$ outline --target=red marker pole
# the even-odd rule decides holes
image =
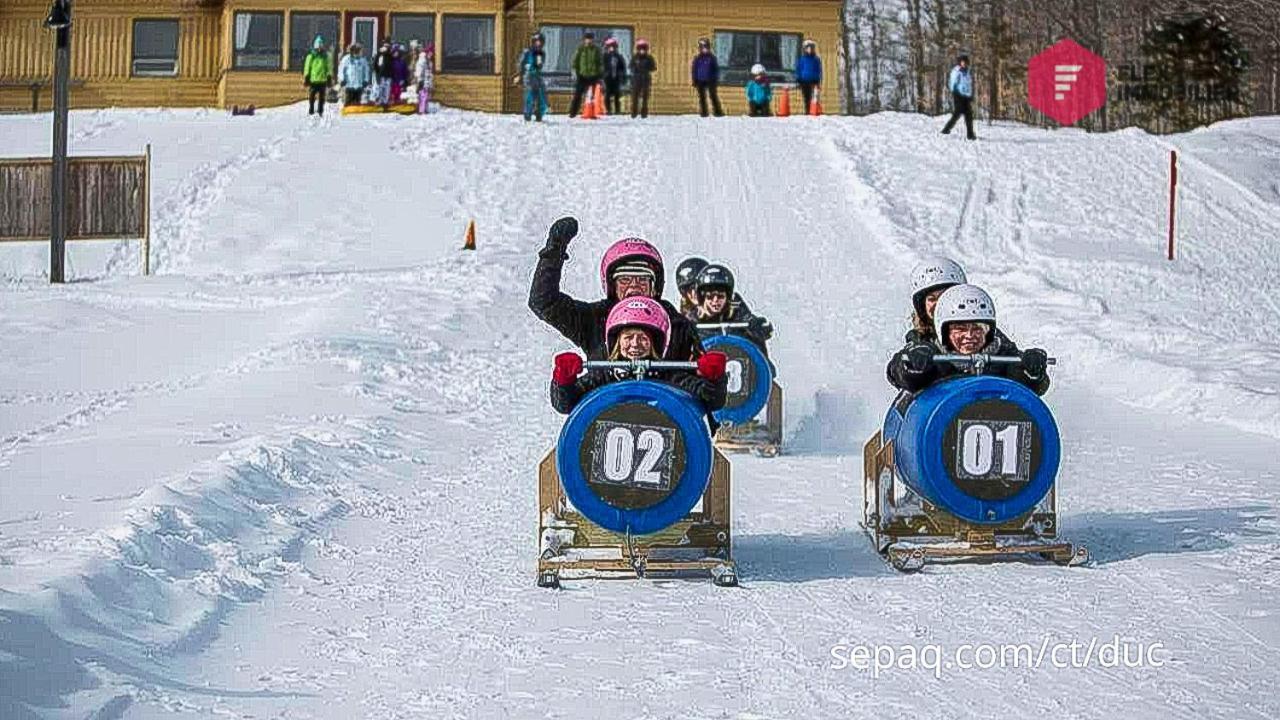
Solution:
[[[1167,254],[1168,260],[1173,261],[1175,256],[1175,229],[1176,195],[1178,172],[1176,150],[1170,150],[1170,185]]]

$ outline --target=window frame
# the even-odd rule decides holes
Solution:
[[[290,11],[288,16],[289,30],[288,35],[291,46],[294,38],[293,21],[294,16],[307,17],[329,17],[336,20],[334,37],[329,40],[329,53],[332,59],[336,50],[341,54],[338,50],[343,30],[343,17],[341,12],[333,12],[305,10],[307,11]],[[295,67],[292,56],[292,47],[284,48],[285,62],[285,70],[292,72],[300,72],[304,69],[306,57],[311,51],[309,40],[307,47],[299,63]]]
[[[436,46],[436,55],[440,57],[439,47],[440,43],[436,42],[436,35],[440,34],[442,13],[436,12],[389,12],[387,16],[387,26],[385,36],[395,42],[394,30],[396,18],[400,17],[421,18],[431,18],[432,28],[432,36],[428,38],[420,38],[425,45],[430,44]],[[411,38],[405,40],[405,46],[407,49],[408,43]],[[495,26],[495,54],[496,52],[496,24]]]
[[[439,41],[436,45],[437,66],[440,74],[474,76],[488,76],[500,74],[497,55],[498,47],[497,31],[498,27],[497,19],[493,14],[440,13],[441,20],[438,29]],[[448,48],[445,42],[446,33],[445,26],[450,19],[469,20],[487,20],[490,24],[492,32],[492,46],[490,68],[486,70],[465,70],[449,69],[446,65],[446,59],[448,55]]]
[[[793,36],[797,38],[797,53],[792,63],[796,63],[803,52],[803,44],[806,36],[803,32],[791,31],[730,28],[715,28],[711,34],[712,50],[714,54],[716,43],[716,36],[722,34],[752,35],[756,36],[775,35],[781,38],[788,36]],[[750,66],[741,70],[746,76],[740,80],[726,80],[726,73],[730,72],[730,67],[726,59],[722,59],[717,56],[720,69],[719,84],[735,87],[739,86],[744,87],[751,81]],[[793,65],[792,71],[788,72],[782,69],[771,70],[767,73],[771,82],[785,84],[796,84]],[[754,62],[759,62],[759,44],[757,40],[757,58]]]
[[[239,72],[279,72],[284,71],[287,60],[287,49],[285,45],[285,36],[287,28],[286,15],[285,11],[268,11],[245,9],[233,12],[231,30],[229,40],[231,44],[231,64],[230,71]],[[235,29],[238,17],[242,15],[273,16],[279,18],[280,24],[279,49],[278,65],[271,67],[239,66],[238,61],[238,56],[235,44]]]
[[[547,28],[577,28],[596,31],[607,30],[617,31],[623,30],[629,33],[633,47],[636,39],[635,27],[628,25],[610,25],[612,26],[568,23],[543,23],[538,28],[538,32],[545,34]],[[543,74],[547,93],[561,93],[572,94],[575,90],[572,80],[572,68],[567,73],[555,72],[549,73],[544,70]],[[630,68],[634,47],[626,49],[625,56],[628,68],[627,79],[623,87],[624,93],[629,90],[631,82]],[[567,78],[567,86],[554,85],[553,81],[562,78]],[[598,39],[597,44],[603,53],[603,39]],[[624,52],[620,46],[619,53]]]
[[[181,72],[181,18],[175,17],[136,17],[132,19],[130,41],[130,78],[177,78]],[[173,60],[174,68],[172,72],[138,72],[137,67],[137,30],[139,23],[171,23],[175,28],[175,48]]]

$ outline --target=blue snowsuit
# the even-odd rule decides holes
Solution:
[[[542,74],[542,70],[545,60],[545,54],[543,50],[530,47],[525,50],[519,62],[519,67],[525,88],[523,113],[525,120],[529,120],[535,115],[540,120],[546,113],[548,105],[545,82]]]

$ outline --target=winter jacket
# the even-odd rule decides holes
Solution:
[[[605,321],[615,302],[607,298],[593,302],[586,302],[572,298],[560,290],[563,265],[568,257],[563,247],[549,242],[540,252],[530,290],[529,307],[538,318],[550,325],[587,354],[588,359],[605,360],[609,353],[605,332]],[[701,341],[691,323],[666,301],[661,301],[671,319],[670,339],[664,360],[687,361],[695,359],[703,354]]]
[[[579,78],[599,78],[603,71],[603,57],[599,46],[593,45],[580,45],[573,57],[571,67]]]
[[[683,390],[699,400],[708,416],[724,407],[727,391],[727,376],[713,382],[688,371],[659,371],[651,374],[648,379],[664,382]],[[592,370],[582,375],[572,384],[563,386],[550,382],[550,395],[552,406],[558,413],[569,414],[588,393],[604,385],[630,379],[630,375],[608,370]]]
[[[339,84],[349,89],[360,90],[371,84],[372,80],[372,70],[368,59],[361,55],[357,56],[348,54],[340,60],[338,76]]]
[[[747,83],[746,90],[747,99],[750,103],[758,105],[766,105],[770,103],[772,95],[771,85],[767,77],[764,81],[760,81],[753,79]]]
[[[767,358],[768,352],[766,343],[772,337],[773,328],[767,319],[753,314],[739,296],[735,295],[735,301],[731,301],[718,316],[700,317],[697,308],[693,308],[686,316],[694,326],[702,339],[721,334],[721,329],[700,330],[696,326],[701,323],[751,323],[753,327],[742,329],[735,328],[727,330],[729,334],[741,336],[755,344]]]
[[[943,362],[936,362],[923,372],[912,371],[907,362],[907,353],[916,343],[909,343],[892,357],[886,369],[888,380],[894,386],[911,393],[917,393],[945,379],[971,374],[970,369]],[[1041,377],[1032,377],[1019,365],[997,364],[992,363],[984,367],[982,374],[1002,377],[1024,385],[1042,396],[1048,389],[1050,382],[1047,372]],[[995,335],[981,353],[994,356],[1020,356],[1021,352],[1013,342],[1003,335]],[[938,348],[938,344],[930,343],[933,347]]]
[[[312,50],[306,57],[304,62],[303,75],[304,82],[311,84],[327,84],[332,77],[332,64],[328,54],[318,50]]]
[[[625,58],[618,52],[604,53],[603,60],[603,76],[604,80],[612,84],[620,85],[624,83],[627,77],[627,64]]]
[[[427,88],[432,88],[434,83],[434,71],[432,59],[427,54],[420,54],[414,68],[414,80],[420,87]]]
[[[392,56],[390,64],[390,79],[394,82],[403,85],[407,84],[410,76],[409,64],[403,56]]]
[[[526,48],[519,62],[518,66],[522,79],[526,84],[530,84],[534,81],[542,77],[543,69],[545,62],[545,51],[533,48]]]
[[[631,63],[630,69],[632,77],[634,83],[643,85],[651,82],[652,75],[657,69],[656,62],[652,56],[647,53],[646,54],[633,56]]]
[[[795,77],[797,82],[802,83],[820,83],[822,79],[822,68],[821,59],[816,53],[811,55],[806,53],[801,55],[797,61],[795,69]]]
[[[694,58],[692,62],[691,69],[692,80],[695,84],[700,83],[710,83],[718,81],[719,71],[718,61],[713,52],[699,52]]]
[[[973,86],[972,73],[967,69],[962,69],[958,64],[951,70],[948,86],[953,93],[968,98],[973,98]]]
[[[390,51],[380,51],[375,58],[374,63],[374,72],[375,76],[378,80],[391,79],[392,75],[392,55]]]

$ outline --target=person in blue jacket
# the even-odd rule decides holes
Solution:
[[[751,68],[753,77],[746,86],[746,94],[749,106],[749,116],[754,117],[768,117],[772,115],[770,110],[772,91],[769,78],[763,65],[758,63]]]
[[[964,117],[967,133],[967,139],[976,140],[973,125],[972,101],[973,97],[973,80],[969,65],[969,57],[965,54],[960,54],[957,59],[957,63],[950,73],[948,86],[952,93],[953,103],[953,114],[942,131],[942,135],[949,134],[960,117]]]
[[[364,92],[371,85],[373,78],[371,65],[363,53],[363,48],[357,43],[353,43],[343,57],[339,65],[338,77],[340,86],[345,90],[345,105],[357,105],[361,104]]]
[[[711,49],[710,41],[706,38],[701,38],[698,42],[698,52],[692,62],[691,67],[692,84],[697,90],[699,99],[700,113],[701,117],[708,117],[708,96],[710,97],[715,117],[722,117],[724,113],[719,99],[717,90],[719,75],[718,61]]]
[[[812,40],[806,40],[803,45],[802,53],[797,61],[795,69],[795,77],[803,96],[804,110],[807,113],[812,104],[815,91],[822,81],[822,65],[821,60],[816,51],[816,42]]]
[[[525,85],[523,115],[525,121],[529,121],[535,117],[538,122],[542,121],[548,107],[545,82],[543,71],[545,63],[544,36],[540,33],[536,33],[531,38],[529,47],[525,49],[519,62],[519,72],[515,80]]]

